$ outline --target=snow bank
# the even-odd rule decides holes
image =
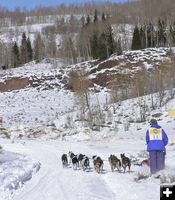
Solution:
[[[38,162],[34,162],[30,160],[25,156],[20,154],[4,151],[1,153],[0,154],[0,199],[8,199],[9,195],[11,195],[19,188],[21,188],[24,183],[31,179],[34,174],[40,169],[40,163]]]

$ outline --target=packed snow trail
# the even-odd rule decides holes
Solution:
[[[144,200],[148,199],[157,200],[159,199],[159,187],[158,180],[155,181],[149,180],[140,184],[135,182],[133,177],[134,173],[120,173],[116,172],[112,173],[110,169],[109,164],[105,161],[104,170],[105,168],[104,174],[98,174],[93,170],[86,172],[82,170],[74,170],[71,168],[63,168],[61,162],[61,155],[71,150],[76,153],[83,153],[90,157],[95,154],[100,155],[106,161],[111,152],[119,155],[119,153],[124,151],[126,145],[101,143],[93,144],[74,142],[52,141],[27,141],[23,143],[19,141],[13,144],[9,143],[4,144],[4,149],[13,152],[26,154],[33,159],[35,159],[41,163],[41,168],[38,173],[33,176],[31,180],[24,184],[22,188],[17,190],[12,199],[15,200],[57,200],[55,199],[64,200],[121,200],[123,197],[126,200]],[[140,145],[136,146],[134,140],[132,145],[128,143],[130,145],[132,152],[139,151]],[[92,167],[92,160],[91,163],[91,168]]]
[[[48,145],[44,143],[38,143],[32,142],[32,144],[25,144],[21,150],[26,147],[30,155],[34,158],[39,160],[41,164],[41,168],[37,175],[33,177],[31,181],[27,183],[19,194],[14,197],[14,200],[38,200],[42,199],[49,200],[53,200],[57,199],[62,200],[82,199],[86,200],[104,200],[115,199],[114,195],[108,186],[104,182],[99,175],[94,176],[94,173],[88,173],[78,170],[72,170],[71,168],[63,169],[60,158],[63,150],[59,145],[57,146]],[[20,152],[19,147],[16,152]]]

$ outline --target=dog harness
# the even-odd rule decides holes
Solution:
[[[162,133],[162,129],[161,128],[157,128],[151,127],[149,130],[149,136],[150,140],[162,140],[163,138]]]

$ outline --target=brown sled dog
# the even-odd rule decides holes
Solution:
[[[103,171],[103,160],[98,156],[94,156],[92,157],[93,161],[94,167],[97,173],[99,173]]]
[[[116,167],[118,171],[121,171],[121,163],[120,159],[119,159],[114,155],[110,155],[110,157],[108,159],[109,163],[111,167],[111,171],[113,172]]]

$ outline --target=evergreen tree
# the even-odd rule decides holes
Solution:
[[[98,59],[96,58],[103,59],[107,58],[117,50],[117,46],[115,41],[114,40],[111,26],[108,26],[106,30],[99,35],[95,31],[90,40],[90,44],[92,57]]]
[[[83,15],[81,18],[82,27],[86,26],[85,25],[85,17]]]
[[[116,46],[117,50],[117,55],[122,55],[122,48],[121,43],[121,39],[120,37],[117,41],[117,46],[116,44],[117,48]]]
[[[165,21],[159,19],[158,24],[158,31],[157,38],[158,36],[157,42],[158,40],[158,45],[159,47],[163,46],[163,48],[166,44],[167,40],[166,30],[166,26]]]
[[[26,43],[27,49],[27,62],[31,61],[33,58],[33,51],[29,37],[27,39],[27,45]]]
[[[94,14],[94,18],[93,22],[96,23],[98,20],[98,14],[96,8]]]
[[[40,34],[38,33],[35,39],[34,44],[34,58],[35,60],[39,60],[41,58],[40,53],[40,47],[42,42]]]
[[[171,25],[170,26],[170,34],[171,46],[175,46],[175,22]]]
[[[21,48],[20,46],[21,60],[21,64],[23,64],[27,62],[27,53],[28,55],[27,50],[27,43],[25,31],[22,35]]]
[[[37,60],[43,59],[45,55],[45,47],[40,34],[39,32],[36,36],[34,43],[34,59]]]
[[[104,12],[102,14],[102,21],[105,21],[106,19]]]
[[[97,33],[94,33],[91,38],[90,41],[91,53],[93,58],[95,59],[99,58],[99,53],[98,49],[99,51],[98,37]]]
[[[110,26],[108,26],[106,32],[106,40],[108,52],[108,57],[116,51],[116,47],[115,42],[113,36],[112,27]]]
[[[147,48],[146,47],[146,37],[145,33],[146,29],[145,31],[145,26],[141,26],[140,31],[141,47],[141,49]]]
[[[98,42],[98,56],[100,60],[103,60],[107,58],[108,56],[108,54],[106,42],[106,36],[104,32],[100,35]]]
[[[16,42],[15,42],[13,46],[12,47],[12,64],[14,67],[18,67],[20,63],[20,57],[19,48]]]
[[[86,19],[86,26],[87,26],[91,23],[90,16],[88,15]]]
[[[142,48],[141,41],[140,32],[138,26],[135,26],[135,28],[133,34],[132,44],[131,49],[134,50],[138,50]]]

